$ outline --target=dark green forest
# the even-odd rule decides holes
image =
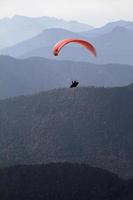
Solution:
[[[2,169],[0,171],[0,198],[3,200],[49,200],[133,200],[133,194],[132,192],[133,188],[133,180],[125,181],[121,179],[116,175],[108,172],[108,171],[97,168],[93,168],[89,166],[84,164],[80,165],[75,163],[76,164],[64,163],[58,163],[56,164],[41,165],[27,166],[19,166]]]
[[[8,99],[0,101],[0,166],[2,167],[22,164],[45,164],[51,162],[72,162],[87,163],[93,166],[103,168],[116,173],[122,177],[129,178],[133,176],[133,172],[132,168],[133,164],[133,89],[132,85],[131,85],[126,87],[106,88],[93,88],[95,87],[77,88],[76,90],[66,89],[57,89],[46,92],[39,93],[35,95],[23,96]]]

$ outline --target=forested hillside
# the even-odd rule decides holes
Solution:
[[[124,177],[133,177],[133,171],[132,169],[133,163],[133,88],[131,87],[105,88],[77,88],[76,90],[66,89],[62,89],[54,90],[29,96],[22,96],[0,101],[0,166],[7,166],[19,164],[33,164],[64,161],[79,162],[85,162],[95,166],[101,167],[117,173]]]

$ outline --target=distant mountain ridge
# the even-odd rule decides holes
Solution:
[[[111,31],[111,32],[104,34],[92,40],[97,49],[97,50],[99,54],[97,57],[96,63],[108,63],[127,64],[133,64],[132,54],[133,50],[133,30],[130,30],[124,27],[119,26],[115,28]]]
[[[86,31],[92,29],[92,27],[86,24],[74,21],[66,21],[62,19],[60,19],[49,17],[40,17],[36,18],[16,15],[11,18],[6,18],[0,19],[0,49],[9,46],[11,46],[23,41],[24,40],[29,39],[40,33],[44,30],[50,28],[63,28],[72,31],[78,32],[82,30]]]
[[[0,56],[0,99],[16,96],[24,94],[31,94],[56,88],[70,87],[71,81],[76,79],[80,82],[80,86],[102,86],[107,87],[122,86],[127,85],[133,82],[133,67],[126,65],[99,65],[88,63],[83,62],[61,61],[50,60],[38,57],[32,57],[25,59],[15,59],[11,57],[7,56]]]
[[[52,49],[53,45],[57,43],[60,40],[66,38],[80,38],[82,37],[80,34],[70,31],[63,29],[56,28],[53,28],[45,30],[38,35],[28,40],[23,41],[22,43],[18,44],[13,47],[10,47],[6,49],[1,50],[1,54],[9,54],[10,56],[17,57],[23,57],[28,53],[33,52],[31,51],[37,50],[41,48],[46,47],[47,51],[42,51],[42,57],[47,57],[51,58],[55,56],[52,55]],[[36,54],[35,56],[37,56]]]
[[[133,23],[132,21],[128,21],[120,20],[118,21],[110,22],[106,24],[105,25],[98,28],[93,28],[95,29],[85,32],[81,33],[85,35],[87,34],[91,36],[89,37],[96,37],[101,35],[104,34],[111,32],[113,29],[118,27],[127,28],[131,30],[133,30]]]
[[[79,38],[90,41],[95,47],[97,52],[97,57],[95,58],[91,57],[86,50],[79,46],[78,45],[70,44],[64,48],[63,49],[60,53],[60,54],[56,59],[62,60],[66,60],[81,61],[90,62],[100,64],[126,64],[133,65],[133,58],[132,54],[133,50],[133,29],[129,29],[124,27],[118,26],[114,28],[109,32],[100,35],[96,37],[92,37],[89,34],[83,35],[80,33],[75,33],[62,29],[49,29],[44,31],[40,34],[37,36],[9,48],[3,49],[0,52],[2,54],[8,55],[19,58],[23,58],[35,56],[39,56],[51,59],[55,59],[55,58],[52,53],[52,51],[53,45],[61,39],[66,38]]]

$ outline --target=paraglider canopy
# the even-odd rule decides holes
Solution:
[[[56,43],[54,47],[53,48],[53,54],[56,56],[58,56],[59,53],[62,48],[66,45],[70,43],[76,43],[82,46],[88,50],[93,56],[96,56],[96,51],[93,45],[87,41],[79,39],[71,38],[67,39],[64,39]]]

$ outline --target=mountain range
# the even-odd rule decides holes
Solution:
[[[35,53],[35,56],[38,56],[50,58],[54,58],[54,56],[52,54],[52,46],[60,40],[66,38],[76,38],[76,37],[80,38],[82,36],[78,33],[75,33],[64,29],[52,28],[53,29],[49,29],[42,32],[38,35],[32,38],[14,46],[15,47],[10,47],[6,49],[1,50],[1,54],[6,54],[15,57],[29,57],[34,55]]]
[[[3,100],[0,101],[0,164],[1,167],[16,165],[44,164],[54,162],[70,162],[87,163],[90,165],[106,169],[117,174],[122,177],[127,178],[133,178],[133,172],[132,168],[133,164],[133,139],[132,135],[133,125],[133,85],[124,87],[106,88],[96,88],[92,87],[88,88],[77,88],[76,90],[66,89],[56,89],[34,95],[24,96]]]
[[[9,55],[18,58],[25,58],[34,56],[38,56],[47,58],[52,59],[66,60],[79,61],[83,61],[95,63],[100,64],[128,64],[133,65],[133,58],[132,54],[133,50],[133,29],[125,28],[126,27],[117,26],[109,32],[103,33],[96,37],[89,35],[89,33],[82,35],[82,33],[75,33],[64,29],[60,29],[54,28],[45,30],[38,35],[28,40],[26,40],[22,42],[8,48],[4,49],[1,50],[0,53],[5,55]],[[52,49],[55,43],[64,38],[79,38],[90,41],[95,47],[97,52],[97,57],[95,58],[91,57],[85,49],[75,44],[70,44],[64,48],[63,48],[58,57],[55,58],[52,53]],[[102,28],[101,31],[102,33]]]
[[[0,99],[4,99],[4,98],[16,96],[24,94],[30,94],[57,88],[69,87],[71,81],[76,79],[80,82],[80,86],[102,86],[107,87],[122,86],[127,85],[133,82],[133,66],[112,64],[108,65],[99,65],[88,63],[83,62],[61,61],[50,60],[38,57],[33,57],[25,59],[15,59],[11,57],[7,56],[0,56]]]
[[[96,37],[101,35],[104,34],[111,32],[112,30],[118,27],[125,28],[130,29],[128,30],[133,30],[133,23],[132,21],[128,21],[120,20],[118,21],[110,22],[101,27],[96,28],[92,28],[94,29],[87,31],[81,33],[84,35],[89,34],[91,38],[92,37]]]
[[[133,194],[133,127],[133,22],[125,21],[118,21],[109,23],[104,26],[97,28],[75,21],[67,21],[60,19],[48,17],[40,17],[36,18],[17,15],[11,18],[0,19],[0,133],[0,199],[5,200],[44,200],[133,200]],[[79,38],[90,41],[96,48],[97,52],[97,58],[91,57],[86,50],[75,44],[72,44],[62,49],[58,57],[54,57],[52,53],[53,45],[58,41],[65,38]],[[79,81],[79,87],[72,89],[68,87],[73,79]]]
[[[82,31],[87,31],[94,28],[86,24],[74,21],[66,21],[62,19],[58,19],[53,17],[49,17],[45,16],[36,18],[23,16],[17,15],[16,15],[11,18],[6,18],[0,19],[0,49],[5,47],[15,45],[15,44],[32,37],[38,34],[42,31],[49,28],[62,28],[73,31],[77,32]]]

